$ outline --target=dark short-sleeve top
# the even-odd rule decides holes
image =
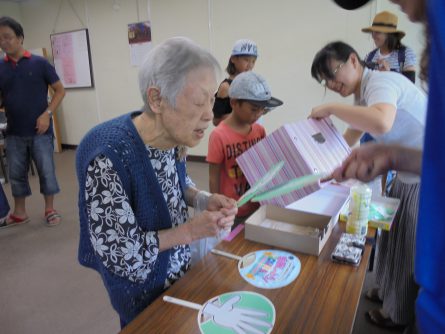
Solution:
[[[2,97],[2,103],[5,109],[8,123],[7,132],[8,135],[24,136],[34,136],[36,133],[36,119],[48,108],[48,86],[58,82],[59,78],[53,66],[45,58],[35,55],[31,55],[27,50],[23,57],[16,63],[6,56],[0,60],[0,93]],[[46,133],[52,133],[52,127],[51,126]]]

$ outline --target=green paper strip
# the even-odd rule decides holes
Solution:
[[[256,182],[243,196],[241,196],[237,202],[237,206],[240,207],[245,204],[250,200],[276,176],[283,167],[284,165],[284,161],[280,161],[280,162],[272,166],[267,173]]]
[[[251,200],[255,202],[271,199],[291,192],[297,190],[314,183],[318,182],[322,178],[326,177],[326,174],[313,174],[309,175],[306,175],[289,181],[280,185],[274,187],[253,197]]]

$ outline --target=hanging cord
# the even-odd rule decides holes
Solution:
[[[137,22],[141,22],[140,17],[140,11],[139,4],[139,0],[136,0],[137,17]]]
[[[60,0],[56,16],[54,24],[52,29],[52,33],[55,33],[56,28],[60,14],[61,9],[63,1],[64,0]]]
[[[212,0],[208,0],[208,27],[209,35],[208,33],[209,41],[209,50],[212,54],[213,52],[213,27],[212,23],[213,19],[213,7]]]
[[[60,0],[56,16],[54,24],[52,29],[52,33],[55,33],[56,31],[57,23],[58,23],[61,11],[62,5],[64,1],[65,0]],[[73,5],[71,1],[72,0],[67,0],[68,3],[71,9],[74,13],[77,18],[81,24],[82,29],[83,28],[86,28],[86,26],[78,14]]]
[[[67,0],[67,1],[70,6],[72,10],[75,14],[80,23],[81,23],[82,27],[82,28],[86,28],[86,26],[83,22],[79,15],[75,9],[71,1],[72,0]]]

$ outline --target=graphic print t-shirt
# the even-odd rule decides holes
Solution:
[[[237,132],[228,126],[223,121],[212,132],[209,139],[207,162],[214,164],[221,164],[220,185],[220,192],[229,197],[238,200],[250,187],[244,175],[236,162],[236,158],[266,136],[264,127],[256,123],[253,124],[250,133],[246,135]],[[251,214],[258,208],[258,204],[249,202],[238,209],[238,217],[244,217]]]

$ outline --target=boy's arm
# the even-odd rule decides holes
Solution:
[[[222,165],[218,164],[209,163],[209,189],[210,193],[220,193],[220,176],[221,166]]]

